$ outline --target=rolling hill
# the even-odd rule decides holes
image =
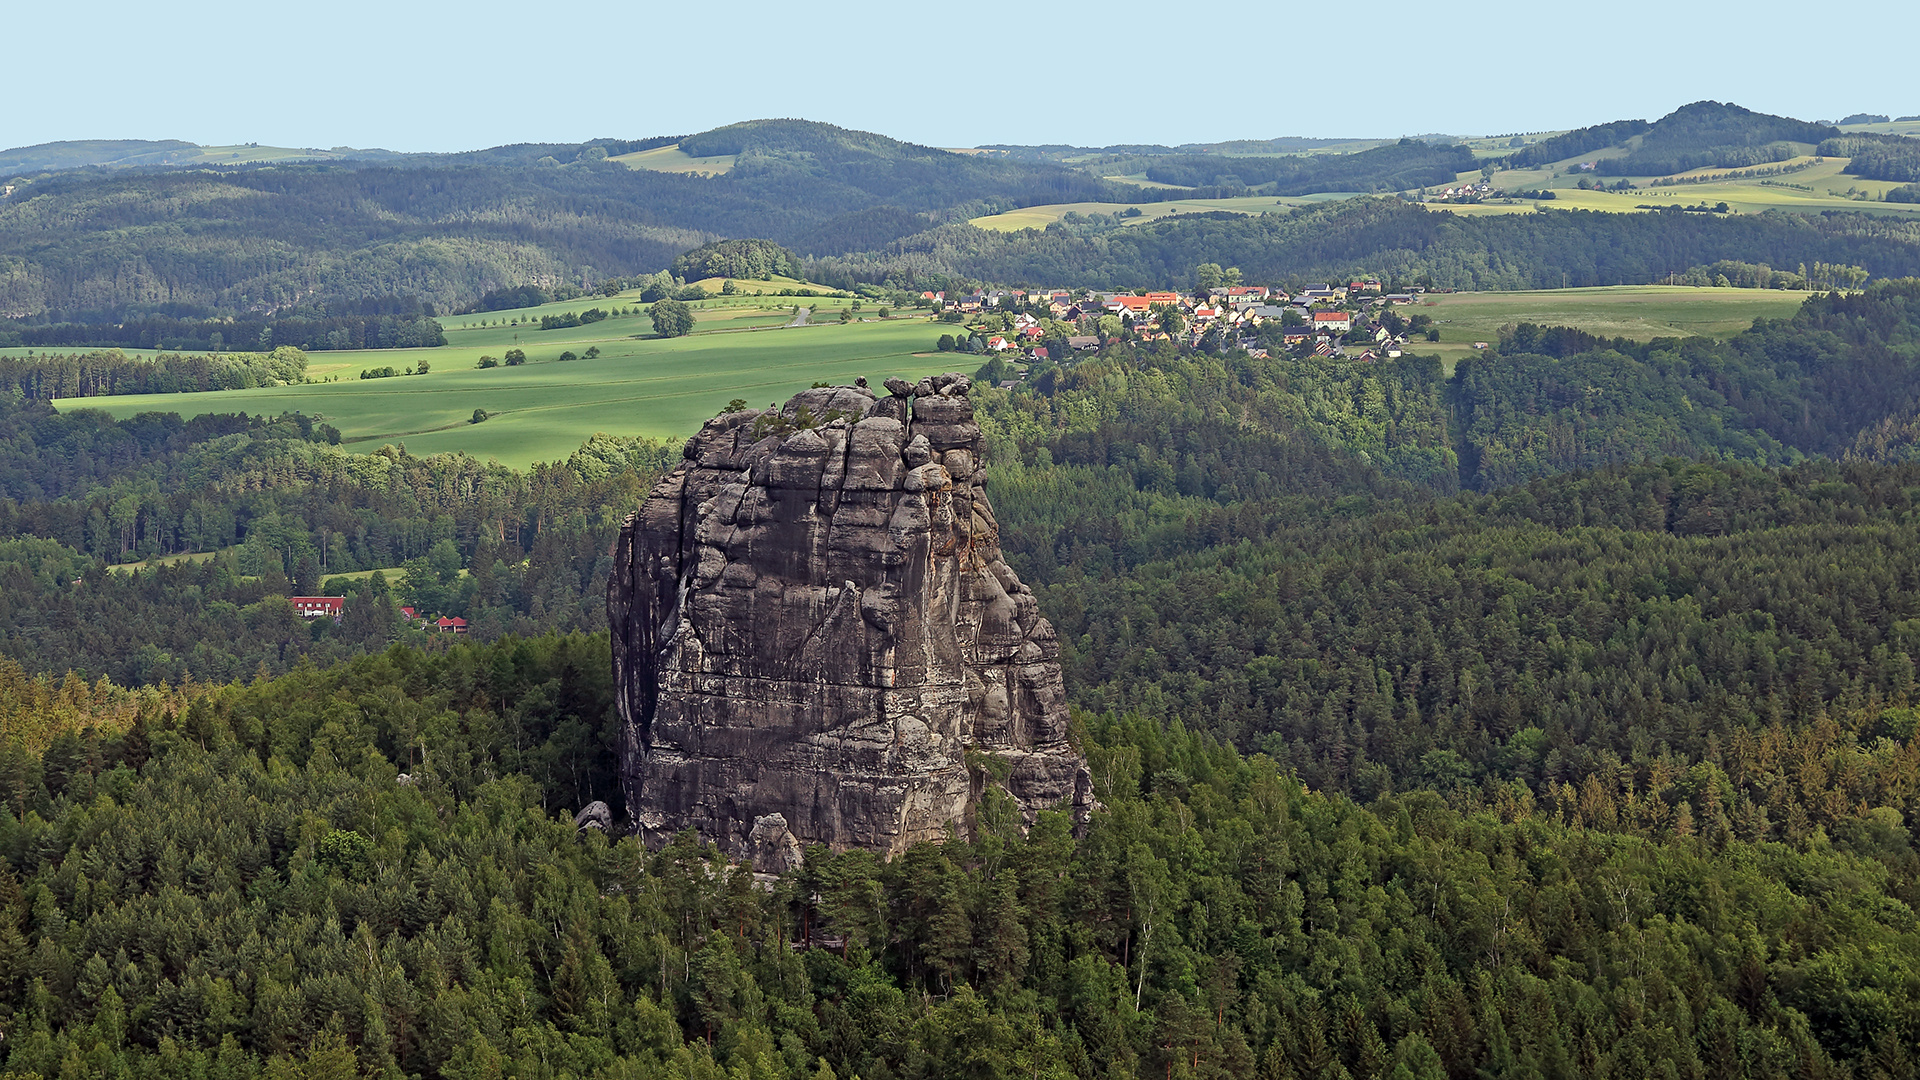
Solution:
[[[804,121],[766,121],[668,141],[692,158],[733,157],[737,163],[722,176],[634,169],[615,159],[656,147],[610,140],[568,149],[532,144],[448,157],[224,169],[69,171],[19,180],[0,201],[0,315],[100,321],[167,306],[221,313],[273,310],[323,296],[413,295],[442,307],[457,307],[501,286],[590,281],[663,269],[681,251],[720,237],[765,236],[817,255],[865,249],[933,224],[926,216],[964,207],[967,216],[1037,203],[1130,198],[1136,191],[1065,167],[958,154]]]

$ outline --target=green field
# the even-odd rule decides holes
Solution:
[[[1799,144],[1805,153],[1789,161],[1743,169],[1702,169],[1677,175],[1681,179],[1709,174],[1723,179],[1654,186],[1654,182],[1667,177],[1626,177],[1636,188],[1622,193],[1582,190],[1577,186],[1581,177],[1563,173],[1564,162],[1547,168],[1498,172],[1493,179],[1494,186],[1510,190],[1552,189],[1557,197],[1553,201],[1511,200],[1473,204],[1427,202],[1427,208],[1471,216],[1533,212],[1537,209],[1578,209],[1628,213],[1645,212],[1642,204],[1657,206],[1725,203],[1736,213],[1758,213],[1774,210],[1805,213],[1854,212],[1909,218],[1920,217],[1920,204],[1882,202],[1885,193],[1900,183],[1868,180],[1844,174],[1847,158],[1815,158],[1811,146]],[[1582,156],[1586,161],[1623,152],[1616,149]],[[1622,178],[1589,175],[1584,177],[1613,184]],[[1767,176],[1767,170],[1785,166],[1793,171]],[[1478,181],[1479,173],[1464,173],[1459,181]]]
[[[985,229],[1011,232],[1026,228],[1041,229],[1064,218],[1068,212],[1118,214],[1133,206],[1141,211],[1141,216],[1127,219],[1127,223],[1146,223],[1182,213],[1222,211],[1249,214],[1256,214],[1352,197],[1345,193],[1326,193],[1301,196],[1256,196],[1210,199],[1193,199],[1135,204],[1088,202],[1040,205],[973,219],[968,224]]]
[[[1868,124],[1842,125],[1841,130],[1847,133],[1868,133],[1897,134],[1911,136],[1920,136],[1920,121],[1908,120]]]
[[[615,156],[608,159],[638,170],[681,173],[696,173],[704,175],[718,175],[730,171],[735,161],[735,156],[693,157],[682,151],[675,144],[629,154]]]
[[[1707,336],[1727,338],[1749,327],[1755,317],[1781,318],[1793,314],[1809,294],[1804,292],[1655,285],[1534,291],[1429,294],[1419,306],[1397,309],[1403,314],[1427,314],[1442,331],[1439,345],[1416,341],[1408,348],[1422,354],[1439,353],[1449,370],[1460,358],[1472,354],[1474,341],[1497,342],[1499,327],[1512,323],[1573,326],[1598,335],[1645,340],[1665,336]]]
[[[940,330],[922,316],[875,319],[876,307],[865,306],[854,323],[836,322],[847,299],[734,297],[699,302],[695,334],[671,340],[653,338],[645,315],[616,317],[582,327],[540,332],[537,316],[561,311],[639,306],[634,298],[572,300],[532,309],[477,314],[446,319],[448,346],[430,349],[313,353],[308,367],[311,384],[243,391],[66,399],[62,406],[102,408],[121,418],[152,409],[191,415],[207,412],[303,412],[341,429],[349,449],[368,452],[401,441],[414,453],[462,451],[517,467],[564,458],[594,433],[684,437],[736,396],[758,406],[781,400],[816,381],[850,382],[862,374],[877,383],[891,374],[916,378],[950,368],[927,354]],[[359,371],[372,367],[411,368],[425,359],[429,374],[361,381]],[[526,365],[479,370],[474,366],[482,354],[499,357],[515,346],[527,352]],[[812,326],[790,327],[792,304],[817,305]],[[590,345],[601,350],[596,359],[558,362],[561,352],[583,353]],[[492,414],[480,424],[470,423],[475,408]]]

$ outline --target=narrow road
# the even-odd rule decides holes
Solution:
[[[807,325],[811,313],[811,309],[806,307],[801,307],[798,312],[790,322],[784,325],[788,327],[799,327]]]

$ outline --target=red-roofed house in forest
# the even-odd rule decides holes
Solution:
[[[443,616],[434,624],[441,633],[451,632],[457,634],[467,633],[467,622],[464,618]]]
[[[336,620],[342,618],[344,611],[344,597],[309,597],[288,597],[290,603],[301,617],[307,619],[322,617],[330,617]]]

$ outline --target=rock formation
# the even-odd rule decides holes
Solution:
[[[965,376],[949,374],[913,383],[887,379],[888,396],[878,398],[863,386],[806,390],[778,409],[729,413],[707,423],[621,531],[608,593],[615,673],[625,730],[623,780],[628,809],[641,836],[656,844],[689,827],[766,873],[786,869],[810,842],[896,853],[912,843],[969,831],[985,783],[1002,783],[1030,824],[1043,807],[1066,804],[1082,822],[1093,804],[1085,761],[1071,746],[1055,635],[1030,592],[1002,562]]]

